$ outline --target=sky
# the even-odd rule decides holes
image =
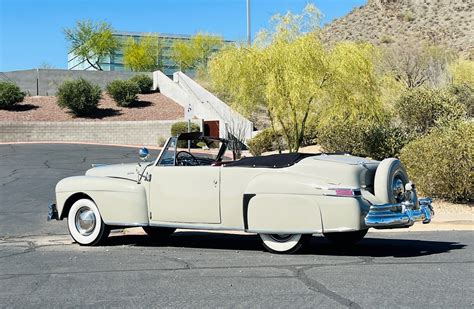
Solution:
[[[64,36],[64,29],[74,27],[77,20],[107,21],[117,31],[150,32],[191,35],[200,31],[220,35],[226,39],[240,41],[246,41],[246,0],[49,0],[0,0],[0,72],[27,69],[48,66],[56,68],[67,68],[67,53],[69,45]],[[355,7],[365,4],[368,0],[251,0],[251,31],[253,38],[260,28],[267,27],[270,17],[278,13],[283,14],[289,11],[296,13],[301,12],[307,3],[314,3],[324,14],[323,24],[345,15]]]

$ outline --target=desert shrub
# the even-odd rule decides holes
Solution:
[[[176,136],[182,133],[184,133],[188,132],[188,122],[184,121],[180,121],[182,122],[177,122],[172,125],[171,128],[171,136]],[[191,122],[190,131],[193,132],[199,132],[200,130],[200,126],[195,123]],[[187,142],[185,141],[179,141],[178,143],[178,147],[182,148],[186,148],[187,146]],[[190,146],[197,147],[194,144]]]
[[[443,124],[450,121],[460,119],[466,116],[466,110],[464,105],[460,104],[456,98],[444,89],[432,89],[421,87],[409,90],[396,102],[395,107],[403,124],[410,130],[420,135],[427,133],[430,129],[436,125]]]
[[[0,81],[0,109],[8,108],[19,102],[23,101],[25,94],[16,84],[12,82],[8,82]]]
[[[150,93],[153,86],[153,79],[147,75],[143,74],[133,76],[130,80],[136,83],[140,90],[140,92],[138,93],[145,94]]]
[[[284,149],[284,141],[282,135],[277,131],[276,133],[272,128],[268,128],[263,130],[256,135],[248,141],[248,147],[252,155],[258,156],[265,152],[270,151],[280,150]]]
[[[456,122],[450,126],[434,129],[429,134],[412,141],[404,147],[401,153],[401,160],[405,165],[411,178],[417,186],[422,195],[443,198],[452,201],[472,201],[474,196],[473,192],[474,162],[474,122],[470,121]]]
[[[374,122],[364,121],[352,122],[336,120],[321,126],[320,124],[318,134],[318,143],[323,147],[326,152],[343,152],[350,153],[357,156],[368,157],[380,160],[389,157],[398,157],[401,150],[408,142],[412,136],[405,128],[391,123],[387,121]]]
[[[383,160],[384,158],[399,157],[402,149],[414,136],[405,128],[394,124],[390,124],[388,125],[376,126],[366,132],[364,137],[365,143],[366,155],[378,160]]]
[[[158,138],[158,145],[159,147],[163,147],[165,144],[167,140],[165,137],[161,136]]]
[[[465,83],[463,84],[454,84],[449,87],[448,90],[455,98],[457,102],[463,105],[467,113],[467,116],[471,118],[474,117],[474,86]]]
[[[118,106],[125,107],[129,106],[138,100],[138,96],[137,96],[140,91],[139,86],[135,82],[128,80],[114,80],[108,84],[106,88],[107,92],[114,100]]]
[[[91,83],[81,77],[81,79],[65,81],[59,86],[56,94],[57,98],[57,104],[62,108],[68,108],[75,116],[85,116],[89,115],[95,111],[101,98],[101,90],[99,86]]]

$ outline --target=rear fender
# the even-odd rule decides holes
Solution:
[[[249,184],[246,189],[249,194],[244,195],[244,226],[247,231],[259,233],[299,233],[303,234],[321,232],[322,228],[321,216],[319,207],[316,201],[321,191],[318,189],[319,185],[314,177],[310,177],[301,174],[275,171],[258,175]]]

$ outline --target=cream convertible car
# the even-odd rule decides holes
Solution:
[[[60,220],[67,218],[69,231],[73,239],[81,245],[96,245],[105,240],[112,228],[140,226],[151,236],[162,237],[170,235],[176,228],[185,229],[234,230],[259,234],[266,249],[272,252],[285,253],[295,252],[315,233],[323,233],[326,238],[338,244],[352,244],[363,238],[369,228],[404,228],[413,225],[416,220],[429,224],[432,214],[431,199],[417,199],[416,191],[400,161],[392,158],[381,162],[345,154],[307,154],[295,153],[243,158],[237,161],[224,162],[223,158],[227,147],[227,140],[205,137],[198,133],[186,133],[169,139],[156,161],[130,164],[97,165],[84,175],[62,179],[56,186],[56,203],[50,206],[48,218]],[[202,145],[194,153],[178,147],[190,140],[195,145]],[[220,144],[220,148],[213,157],[204,150]],[[148,157],[148,151],[144,147],[140,151],[140,157]]]

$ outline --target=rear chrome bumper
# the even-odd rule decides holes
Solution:
[[[59,217],[58,212],[56,206],[57,205],[53,203],[49,205],[48,206],[48,212],[47,221],[50,221],[54,219],[57,220],[59,220]]]
[[[425,224],[430,223],[431,219],[434,214],[433,208],[431,204],[432,200],[428,198],[423,198],[418,200],[418,203],[414,203],[410,201],[403,202],[399,204],[392,204],[372,205],[365,219],[366,226],[378,229],[404,228],[412,226],[416,221],[421,221]]]

